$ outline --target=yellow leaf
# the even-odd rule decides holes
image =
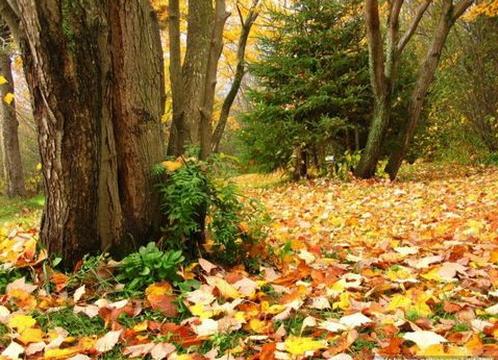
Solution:
[[[324,341],[316,340],[312,338],[306,337],[301,337],[289,336],[285,343],[285,347],[287,351],[291,354],[296,355],[301,355],[306,352],[310,351],[314,352],[320,349],[323,349],[327,347],[326,343]]]
[[[345,310],[349,308],[350,306],[350,294],[349,292],[348,292],[341,293],[341,294],[338,302],[333,303],[333,309],[335,309],[339,308],[343,310]]]
[[[387,306],[387,310],[389,310],[394,311],[392,310],[400,309],[404,310],[408,309],[411,305],[412,304],[411,299],[403,295],[399,294],[395,294]]]
[[[257,319],[251,319],[248,325],[249,329],[254,332],[260,334],[265,333],[268,329],[268,323],[264,321]]]
[[[7,79],[5,77],[1,75],[0,76],[0,85],[2,85],[8,83]]]
[[[33,328],[28,328],[23,331],[22,332],[19,338],[20,341],[25,344],[39,342],[43,341],[43,333],[41,329]]]
[[[224,298],[230,298],[235,299],[241,296],[241,294],[231,285],[223,279],[222,279],[218,277],[209,277],[205,280],[212,286],[215,286],[219,291]]]
[[[182,162],[178,161],[165,161],[161,163],[163,164],[162,165],[167,171],[172,172],[182,167],[183,166]]]
[[[72,347],[61,349],[46,349],[44,355],[44,359],[54,359],[52,360],[66,359],[79,353],[81,350],[78,346],[74,346]]]
[[[9,92],[4,96],[4,97],[3,101],[9,105],[13,102],[15,97],[13,93]]]
[[[9,321],[8,324],[9,327],[15,329],[20,333],[29,328],[31,328],[36,324],[36,320],[34,319],[30,316],[19,314],[15,314],[17,315],[12,316]]]
[[[439,268],[435,268],[430,271],[420,276],[427,280],[434,280],[440,282],[443,280],[440,275],[439,272]]]

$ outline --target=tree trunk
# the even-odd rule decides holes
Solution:
[[[384,137],[389,125],[391,114],[392,100],[395,84],[397,80],[398,70],[401,55],[406,45],[412,37],[432,0],[425,0],[420,4],[414,17],[408,29],[401,39],[399,35],[399,16],[404,0],[396,0],[388,2],[389,6],[388,26],[387,30],[385,60],[380,27],[378,0],[365,0],[365,16],[369,49],[369,62],[370,75],[374,98],[373,118],[368,136],[367,143],[355,172],[355,176],[362,178],[369,178],[374,176],[381,153]]]
[[[127,1],[123,0],[107,1],[99,0],[79,1],[49,0],[41,2],[34,0],[19,0],[21,19],[29,47],[25,49],[26,55],[25,63],[28,83],[33,96],[34,114],[37,122],[45,188],[47,198],[41,224],[41,239],[50,253],[62,256],[65,265],[70,267],[85,254],[106,250],[118,255],[123,255],[140,244],[153,239],[158,229],[160,212],[150,167],[162,159],[161,127],[164,99],[162,52],[157,21],[148,0]]]
[[[169,69],[171,88],[173,112],[172,121],[170,131],[167,154],[177,156],[182,155],[187,135],[187,130],[184,115],[184,85],[182,75],[181,45],[180,38],[180,15],[179,0],[169,0],[169,23],[168,27],[169,35],[169,42],[170,62]]]
[[[245,21],[242,17],[242,13],[239,8],[239,17],[240,15],[242,29],[239,39],[237,51],[237,62],[235,75],[230,88],[224,100],[218,122],[212,136],[212,151],[218,152],[220,143],[227,123],[231,108],[240,88],[245,72],[245,52],[248,38],[252,27],[259,14],[256,9],[259,0],[254,0],[253,4]]]
[[[212,2],[207,0],[188,0],[188,20],[187,47],[183,66],[184,92],[184,118],[186,129],[186,133],[185,144],[178,143],[178,147],[183,149],[185,145],[193,144],[199,144],[199,128],[201,112],[199,111],[202,104],[207,65],[209,55],[213,17],[213,11]]]
[[[217,76],[217,69],[223,46],[223,31],[225,23],[229,15],[226,11],[225,0],[216,0],[215,17],[212,32],[207,66],[206,71],[205,83],[200,110],[200,127],[199,131],[200,145],[200,159],[204,160],[207,159],[211,151],[212,117]]]
[[[388,26],[388,34],[386,40],[386,53],[384,59],[384,53],[381,36],[378,3],[376,0],[367,0],[365,4],[365,18],[367,26],[367,33],[369,48],[369,67],[374,99],[374,105],[373,116],[368,136],[367,143],[358,165],[355,170],[355,176],[362,178],[369,178],[374,176],[380,155],[385,134],[387,130],[389,123],[391,111],[391,102],[393,87],[397,73],[397,68],[399,61],[399,53],[397,50],[397,46],[399,34],[399,15],[403,1],[399,0],[392,2],[390,6]]]
[[[0,74],[5,78],[6,83],[0,85],[0,112],[1,120],[0,127],[1,131],[0,136],[0,144],[3,156],[3,167],[6,186],[5,193],[8,197],[25,196],[25,187],[22,162],[19,143],[18,130],[19,125],[16,114],[14,100],[9,104],[5,101],[7,94],[14,94],[12,71],[11,70],[11,60],[8,51],[0,49]]]
[[[429,89],[434,80],[436,72],[447,37],[453,25],[458,18],[472,3],[472,1],[463,0],[454,6],[451,0],[445,0],[437,27],[434,33],[432,42],[424,60],[420,68],[416,83],[410,99],[408,121],[403,131],[401,132],[397,148],[391,155],[385,170],[389,175],[392,181],[395,179],[413,137],[423,109],[423,105]]]

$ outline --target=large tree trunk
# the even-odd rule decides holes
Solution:
[[[14,100],[9,104],[5,101],[7,94],[14,94],[10,55],[6,49],[0,49],[0,75],[4,77],[6,81],[4,84],[0,84],[0,132],[0,144],[3,156],[3,169],[6,186],[5,193],[8,197],[25,196],[25,188],[22,162],[19,143],[18,130],[19,125],[16,114]],[[0,20],[0,27],[2,26]]]
[[[155,237],[160,216],[158,198],[154,193],[151,166],[162,158],[161,122],[164,100],[162,52],[157,21],[147,0],[99,0],[79,1],[47,0],[19,0],[21,18],[28,45],[25,62],[28,83],[33,96],[34,114],[37,122],[45,188],[47,198],[41,225],[41,239],[51,254],[62,255],[65,266],[71,266],[85,254],[105,250],[121,255]]]
[[[202,104],[207,65],[210,50],[211,32],[214,13],[211,0],[188,0],[188,21],[187,46],[183,68],[184,92],[184,118],[186,130],[186,135],[185,144],[178,142],[178,147],[183,150],[185,145],[194,144],[200,144],[199,134],[200,126],[200,109]]]
[[[408,120],[404,129],[401,133],[397,148],[391,155],[385,170],[393,181],[395,179],[413,137],[423,109],[423,105],[427,95],[428,91],[434,80],[435,75],[447,37],[454,23],[472,3],[472,1],[462,0],[454,6],[452,0],[444,0],[443,6],[438,24],[433,36],[433,40],[427,53],[425,59],[420,68],[416,83],[410,99]]]

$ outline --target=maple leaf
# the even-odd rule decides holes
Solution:
[[[430,331],[416,331],[414,332],[408,332],[403,335],[403,339],[412,341],[422,350],[432,346],[447,342],[445,338],[434,332]]]
[[[118,330],[116,331],[110,331],[107,333],[102,337],[98,339],[95,345],[95,349],[100,352],[102,353],[107,352],[113,349],[116,344],[117,344],[122,333],[122,330]]]

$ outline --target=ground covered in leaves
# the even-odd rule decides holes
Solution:
[[[126,293],[113,277],[114,263],[97,258],[88,259],[72,274],[62,274],[36,250],[36,231],[9,228],[0,241],[0,261],[4,264],[0,276],[0,358],[101,359],[141,358],[164,359],[340,359],[384,357],[463,356],[498,357],[498,169],[477,169],[463,168],[405,176],[405,180],[394,184],[383,181],[359,181],[344,183],[321,180],[292,184],[280,184],[264,189],[249,187],[246,191],[264,202],[273,218],[267,243],[267,259],[256,274],[250,274],[242,268],[223,269],[203,259],[181,270],[182,281],[174,286],[165,282],[153,283],[144,292]]]

